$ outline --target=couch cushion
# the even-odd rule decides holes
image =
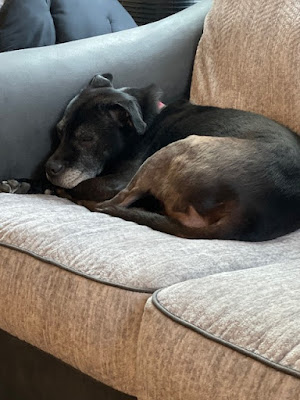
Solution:
[[[139,399],[146,400],[159,398],[177,400],[181,399],[198,400],[201,392],[201,399],[241,399],[254,400],[261,399],[284,400],[300,399],[300,270],[299,260],[253,269],[224,273],[178,284],[155,293],[152,300],[148,301],[142,322],[139,346],[139,361],[140,381],[143,382]]]
[[[195,61],[191,92],[191,100],[199,104],[242,109],[259,113],[288,126],[300,134],[300,78],[300,50],[299,46],[300,28],[300,0],[215,0],[213,7],[209,13],[205,22],[204,33],[199,44]]]
[[[31,47],[37,47],[55,44],[56,40],[56,36],[54,23],[51,17],[49,1],[31,0],[30,2],[21,0],[7,0],[0,11],[0,52],[8,51]]]
[[[71,2],[68,0],[51,0],[51,13],[56,29],[56,42],[60,43],[119,31],[126,29],[132,28],[137,26],[132,18],[124,8],[120,4],[117,0],[90,0],[87,2],[80,0],[74,0]]]
[[[171,285],[185,280],[198,278],[220,272],[257,267],[279,261],[300,259],[300,230],[280,238],[262,243],[214,240],[191,240],[179,238],[153,230],[147,227],[102,214],[91,212],[66,200],[53,196],[0,194],[0,242],[4,245],[12,246],[65,269],[101,282],[131,290],[151,293],[159,288]]]
[[[54,266],[46,262],[12,249],[0,247],[0,328],[69,364],[86,374],[118,390],[132,395],[136,395],[136,345],[145,302],[150,295],[143,293],[138,293],[102,284]]]
[[[117,0],[91,0],[87,1],[77,0],[32,0],[28,1],[20,0],[7,0],[0,13],[0,52],[32,47],[38,47],[90,37],[137,27],[132,18]]]
[[[136,348],[141,320],[146,300],[155,289],[171,285],[185,280],[198,278],[225,271],[253,268],[280,260],[300,259],[300,231],[266,243],[249,243],[222,241],[188,240],[174,237],[128,222],[102,214],[93,213],[66,200],[52,196],[0,194],[0,276],[0,328],[48,352],[108,385],[132,395],[136,394]]]

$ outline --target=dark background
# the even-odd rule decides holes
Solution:
[[[122,5],[123,5],[133,18],[138,25],[141,25],[156,21],[175,13],[201,1],[202,0],[137,0],[119,0]]]

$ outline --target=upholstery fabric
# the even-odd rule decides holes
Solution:
[[[77,0],[7,0],[0,13],[0,52],[27,48],[44,46],[101,35],[135,27],[136,25],[134,21],[128,13],[117,0],[91,0],[87,1]]]
[[[55,26],[49,10],[50,5],[49,1],[33,0],[26,1],[18,0],[7,0],[0,11],[0,52],[8,51],[31,47],[37,47],[55,44],[56,40]]]
[[[131,395],[136,395],[136,345],[145,302],[150,294],[130,292],[81,277],[20,252],[6,248],[0,247],[0,285],[1,289],[0,304],[0,328],[13,335],[60,359],[73,367],[111,387]]]
[[[234,270],[252,268],[282,261],[288,262],[300,258],[300,230],[272,241],[258,243],[214,240],[191,240],[179,238],[156,231],[147,227],[99,213],[92,213],[86,209],[68,201],[54,196],[0,194],[0,243],[11,245],[66,269],[102,282],[137,291],[148,292],[189,279],[193,279],[217,273]]]
[[[66,200],[53,196],[0,194],[0,285],[1,289],[0,304],[0,328],[21,339],[53,355],[87,374],[116,389],[132,395],[137,395],[136,368],[137,346],[140,325],[146,301],[155,289],[183,281],[226,271],[253,268],[280,260],[288,262],[300,258],[299,240],[300,231],[266,243],[247,243],[224,241],[186,240],[170,236],[138,225],[105,215],[93,213]]]
[[[88,2],[80,0],[51,0],[51,6],[50,10],[56,29],[56,42],[59,43],[110,33],[132,28],[137,26],[133,19],[129,14],[120,4],[117,0],[89,0]]]
[[[138,363],[140,400],[150,400],[158,398],[177,400],[199,400],[201,391],[201,400],[227,399],[244,400],[270,399],[275,400],[300,400],[300,276],[299,261],[295,261],[252,269],[225,273],[185,282],[156,292],[153,299],[149,299],[146,305],[139,338]]]
[[[300,0],[215,0],[205,22],[204,34],[200,40],[195,60],[191,92],[191,100],[198,104],[241,109],[260,113],[285,125],[300,134],[300,78]]]

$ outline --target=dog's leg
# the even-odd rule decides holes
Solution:
[[[79,205],[81,205],[87,208],[91,211],[96,212],[101,212],[101,210],[111,206],[117,205],[118,206],[127,207],[137,200],[139,200],[143,195],[143,193],[137,190],[135,191],[133,190],[129,191],[126,189],[120,192],[115,196],[111,199],[103,202],[98,202],[87,200],[80,200],[72,199],[72,201]]]
[[[111,199],[97,204],[96,209],[94,210],[99,211],[104,208],[104,209],[111,206],[115,206],[128,207],[136,201],[140,199],[144,196],[145,196],[145,193],[137,188],[138,189],[124,189]]]
[[[125,220],[134,222],[140,225],[144,225],[156,230],[183,238],[196,239],[236,239],[232,233],[236,227],[236,219],[229,214],[226,214],[216,221],[201,227],[195,227],[185,226],[176,220],[164,215],[162,215],[134,208],[128,208],[117,206],[112,206],[105,208],[96,208],[95,211],[107,214],[112,216],[121,218]]]

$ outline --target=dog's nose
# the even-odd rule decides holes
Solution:
[[[53,176],[57,175],[63,171],[64,167],[62,163],[58,161],[50,160],[52,161],[48,161],[46,165],[46,171],[48,175]]]

